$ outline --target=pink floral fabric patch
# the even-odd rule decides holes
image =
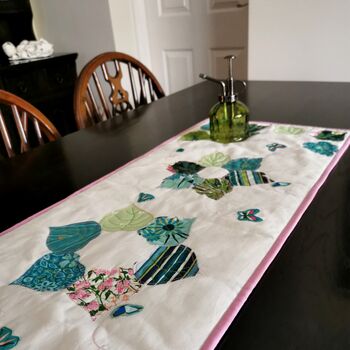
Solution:
[[[115,306],[122,303],[128,302],[131,296],[139,291],[141,284],[137,282],[134,276],[134,270],[131,268],[126,268],[121,267],[110,270],[100,269],[92,269],[75,283],[67,288],[69,298],[88,311],[92,319],[94,320],[102,313],[109,310]]]

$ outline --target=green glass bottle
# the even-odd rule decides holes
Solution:
[[[234,81],[232,73],[232,63],[235,56],[224,57],[229,60],[229,77],[226,82],[221,80],[215,79],[200,73],[200,77],[219,84],[222,86],[223,93],[219,97],[219,102],[214,105],[209,111],[210,125],[210,138],[214,141],[222,143],[238,142],[246,139],[249,134],[248,126],[249,120],[249,111],[247,106],[242,102],[237,99],[237,95],[236,88],[238,84],[242,84],[245,88],[245,83],[242,81]]]

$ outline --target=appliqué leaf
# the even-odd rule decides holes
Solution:
[[[318,139],[322,140],[337,141],[343,141],[345,137],[346,133],[347,132],[342,133],[342,132],[327,130],[323,130],[315,136]]]
[[[259,131],[267,127],[268,126],[256,124],[249,124],[248,129],[249,135],[252,136],[260,133],[259,132]]]
[[[316,153],[330,157],[331,156],[338,151],[338,147],[326,141],[321,141],[316,143],[312,142],[305,142],[303,145],[303,147]]]
[[[100,223],[103,229],[104,230],[109,232],[124,231],[135,231],[140,228],[145,226],[154,219],[153,215],[143,210],[132,204],[132,205],[117,211],[111,213],[104,216]]]
[[[172,165],[171,164],[171,169],[177,173],[186,174],[195,174],[199,171],[203,169],[203,167],[197,163],[185,161],[179,161]]]
[[[163,180],[160,186],[162,188],[177,189],[175,190],[190,188],[195,184],[199,184],[205,180],[196,174],[191,175],[179,174],[173,174]]]
[[[230,161],[230,157],[227,155],[223,153],[219,152],[215,152],[208,155],[204,156],[200,159],[199,164],[205,167],[212,167],[210,166],[216,167],[220,167],[222,166],[229,161]]]
[[[68,297],[89,312],[90,315],[94,321],[99,315],[108,310],[123,302],[127,302],[129,298],[140,290],[141,286],[136,280],[134,276],[134,270],[131,268],[118,267],[111,270],[101,269],[95,269],[91,270],[70,287],[67,291]]]
[[[142,284],[154,285],[163,284],[194,276],[198,273],[199,269],[195,253],[189,248],[183,245],[177,246],[159,246],[149,259],[139,264],[136,264],[135,273],[135,277],[138,282]]]
[[[172,246],[178,245],[188,238],[191,227],[195,219],[191,218],[180,219],[176,217],[174,218],[170,218],[166,216],[157,217],[157,218],[147,226],[139,230],[138,229],[138,234],[144,237],[149,243],[157,245],[161,245]]]
[[[47,247],[53,252],[58,253],[73,253],[78,250],[82,248],[86,245],[93,239],[100,235],[101,230],[101,226],[97,222],[93,221],[87,221],[63,226],[55,227],[50,227],[50,232],[46,242]]]
[[[199,128],[202,130],[209,131],[210,129],[210,123],[208,123],[203,125]]]
[[[216,200],[220,199],[222,197],[227,193],[231,192],[232,191],[232,187],[229,181],[225,178],[221,179],[217,178],[212,178],[214,179],[205,179],[200,185],[196,185],[195,184],[194,189],[198,194],[205,195],[209,198]]]
[[[182,136],[181,136],[180,140],[185,141],[191,141],[206,140],[210,140],[210,136],[208,132],[200,130],[198,131],[194,131],[187,133]]]
[[[129,316],[133,315],[142,311],[145,308],[141,305],[133,304],[126,304],[116,307],[111,313],[111,315],[112,317]]]
[[[239,158],[230,161],[223,165],[223,168],[227,169],[228,171],[241,170],[257,170],[261,165],[263,158]]]
[[[50,253],[45,255],[33,263],[33,265],[21,276],[10,284],[19,285],[38,291],[57,291],[68,287],[81,277],[85,271],[85,266],[80,263],[79,260],[80,256],[75,253],[69,253],[65,254],[57,253]]]
[[[145,193],[141,192],[138,197],[137,202],[142,202],[149,201],[155,199],[155,196],[151,194],[147,193]]]
[[[276,133],[283,134],[298,135],[305,132],[305,129],[298,127],[291,126],[285,125],[275,126],[274,130]]]

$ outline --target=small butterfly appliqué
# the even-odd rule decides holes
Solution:
[[[264,221],[263,220],[261,217],[255,216],[261,211],[258,209],[248,209],[246,210],[237,212],[237,219],[240,221],[260,222]]]

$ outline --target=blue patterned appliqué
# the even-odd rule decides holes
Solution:
[[[149,201],[155,199],[155,196],[151,194],[147,193],[145,193],[141,192],[138,197],[137,202],[142,202]]]
[[[157,217],[157,218],[147,226],[143,228],[138,230],[139,235],[143,236],[149,243],[157,245],[161,245],[172,246],[178,245],[184,241],[189,236],[189,232],[193,223],[195,218],[187,219],[170,218],[166,216]]]
[[[287,147],[286,146],[282,144],[276,143],[272,143],[265,146],[267,147],[269,151],[274,152],[278,149],[282,149]]]
[[[231,160],[222,166],[224,168],[230,172],[230,171],[241,170],[256,170],[261,166],[262,158],[237,158],[239,159],[235,159]]]
[[[6,327],[2,327],[1,329],[0,327],[0,349],[3,350],[8,350],[14,348],[20,340],[20,337],[12,335],[12,331],[10,328]]]
[[[312,142],[305,142],[303,145],[303,147],[312,151],[319,154],[327,156],[331,156],[338,151],[338,147],[328,142],[324,141],[321,141],[316,143]]]
[[[239,221],[243,221],[258,222],[262,222],[263,220],[263,219],[255,215],[261,211],[258,209],[248,209],[246,210],[237,212],[237,217]]]
[[[85,270],[85,266],[80,263],[79,260],[80,256],[75,253],[64,254],[50,253],[39,258],[22,276],[10,284],[15,285],[19,285],[38,291],[56,291],[67,288],[75,282],[82,276],[84,275]]]

